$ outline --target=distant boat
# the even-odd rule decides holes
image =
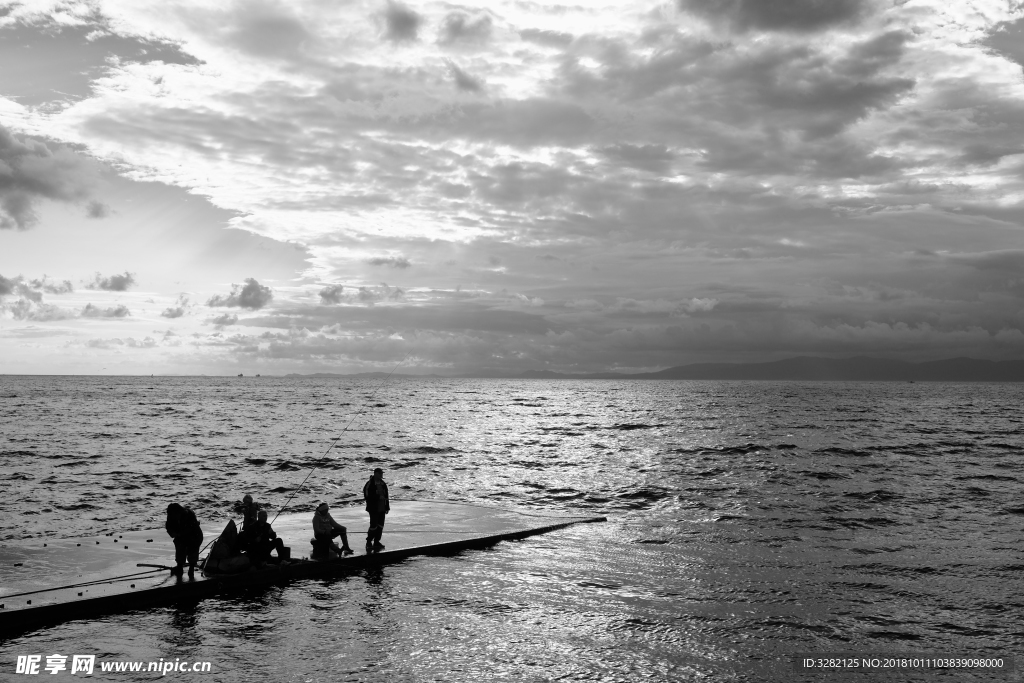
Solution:
[[[259,374],[254,375],[257,377],[258,377],[262,376]]]
[[[237,376],[239,377],[243,377],[244,375],[241,373],[240,372]]]

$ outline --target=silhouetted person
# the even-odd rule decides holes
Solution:
[[[312,521],[315,540],[329,552],[332,548],[340,554],[353,554],[348,544],[346,528],[335,521],[329,513],[329,505],[323,501],[317,508]],[[340,535],[342,544],[340,550],[332,540]]]
[[[252,496],[250,494],[246,494],[243,498],[243,513],[242,532],[244,533],[250,526],[258,521],[259,504],[254,503]]]
[[[382,468],[375,468],[371,477],[363,487],[363,494],[366,505],[366,510],[369,514],[370,519],[366,542],[366,550],[382,550],[386,547],[380,541],[382,534],[386,515],[390,510],[388,488],[383,479],[383,472]]]
[[[279,559],[283,557],[284,551],[284,545],[282,539],[278,538],[276,533],[267,521],[267,512],[260,510],[258,514],[258,519],[250,527],[249,555],[256,563],[264,563],[269,559],[271,551],[276,550]]]
[[[194,576],[194,569],[198,561],[199,550],[203,540],[203,536],[200,525],[194,512],[189,508],[176,503],[168,504],[165,528],[173,540],[175,548],[175,556],[176,566],[171,572],[179,577],[183,575],[184,566],[187,560],[189,567],[188,573],[190,578]]]
[[[248,550],[253,540],[252,530],[257,522],[258,518],[259,505],[253,501],[253,497],[248,493],[242,498],[243,508],[242,512],[243,516],[242,525],[238,538],[240,550]]]

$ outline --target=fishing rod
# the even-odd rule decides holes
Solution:
[[[0,598],[4,598],[17,597],[87,586],[106,584],[155,573],[158,569],[154,569],[148,571],[112,577],[105,579],[100,579],[86,582],[36,590],[19,593],[8,594],[0,596]],[[137,566],[159,567],[160,570],[171,569],[162,565],[138,564]]]
[[[361,410],[355,414],[341,432],[335,439],[285,503],[279,510],[271,524],[286,510],[293,499],[303,487],[309,478],[321,464],[345,433],[359,416],[365,412],[369,403],[376,395],[380,388],[386,384],[397,369],[413,354],[411,350],[374,389]]]
[[[354,415],[342,431],[335,439],[286,502],[279,510],[270,524],[272,525],[280,515],[280,514],[286,510],[291,502],[305,484],[308,479],[322,463],[329,453],[358,417],[366,410],[369,403],[376,395],[380,388],[386,384],[397,369],[414,353],[411,350],[374,389],[368,398],[362,409]],[[207,543],[198,553],[200,555],[220,538],[220,534]]]

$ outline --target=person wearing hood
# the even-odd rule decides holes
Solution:
[[[340,554],[345,555],[354,553],[348,545],[346,528],[335,521],[329,513],[329,505],[325,502],[321,502],[316,509],[312,522],[315,540],[328,549],[332,548]],[[332,539],[341,536],[342,545],[339,549]]]

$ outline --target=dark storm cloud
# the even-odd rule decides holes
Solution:
[[[374,257],[367,260],[367,263],[374,266],[387,266],[400,269],[408,269],[411,265],[409,259],[403,256],[390,256],[388,257]]]
[[[260,285],[254,278],[247,278],[245,286],[233,285],[232,292],[228,295],[218,295],[211,298],[207,301],[208,306],[240,307],[254,310],[262,308],[268,304],[273,298],[273,293],[270,287]]]
[[[122,274],[115,274],[108,277],[104,277],[98,273],[95,276],[93,281],[86,286],[90,289],[96,289],[108,291],[126,291],[136,283],[134,274],[127,271]]]
[[[438,42],[444,45],[449,45],[460,42],[484,42],[490,38],[492,29],[492,18],[486,14],[471,16],[463,12],[452,12],[445,16],[438,35]]]
[[[130,316],[130,310],[124,305],[119,303],[116,307],[102,308],[96,306],[89,302],[82,310],[81,315],[87,318],[124,318]]]
[[[386,29],[385,36],[388,40],[399,42],[417,40],[419,28],[423,20],[419,14],[400,3],[388,0],[387,7],[384,13],[384,17]]]
[[[14,229],[25,230],[35,225],[39,221],[35,211],[36,202],[43,199],[79,203],[87,200],[91,190],[93,178],[96,172],[91,163],[66,148],[14,135],[0,124],[0,229]]]
[[[678,0],[681,9],[712,20],[724,23],[739,31],[755,30],[797,32],[813,32],[854,22],[865,13],[869,5],[868,0]]]
[[[674,155],[665,145],[634,145],[626,143],[619,144],[603,147],[599,151],[611,161],[635,168],[649,171],[660,174],[665,174],[669,171]]]
[[[994,271],[1018,274],[1024,276],[1024,250],[1004,250],[1000,251],[972,254],[952,255],[948,257],[950,261],[967,265],[975,269],[983,271]]]
[[[342,302],[342,294],[344,289],[341,284],[335,284],[333,285],[328,285],[320,290],[319,294],[322,304],[337,304]]]

